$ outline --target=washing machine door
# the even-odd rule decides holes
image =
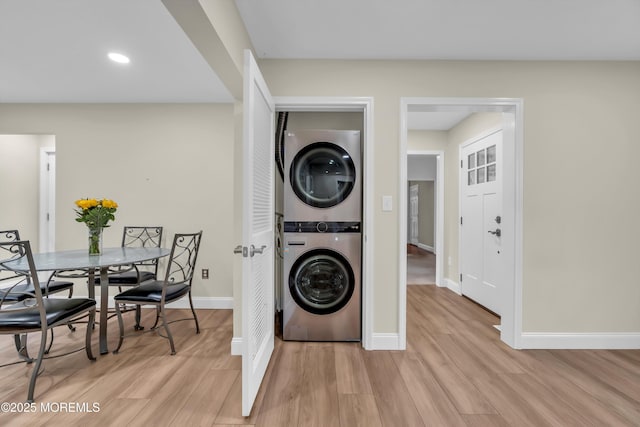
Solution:
[[[289,277],[289,286],[290,294],[300,308],[315,314],[328,314],[338,311],[348,303],[354,291],[355,283],[353,270],[346,259],[340,253],[327,249],[316,249],[307,252],[299,257],[292,266]]]
[[[289,177],[292,189],[299,199],[308,205],[319,208],[327,208],[335,206],[347,198],[353,189],[356,177],[355,165],[348,152],[338,145],[328,142],[316,142],[305,147],[297,153],[291,164]]]

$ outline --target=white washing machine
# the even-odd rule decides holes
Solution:
[[[283,276],[283,339],[299,341],[361,341],[361,237],[360,222],[286,222],[284,226]]]
[[[360,131],[350,130],[299,130],[285,132],[284,155],[284,215],[285,221],[362,221],[362,183]]]

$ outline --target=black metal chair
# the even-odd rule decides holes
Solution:
[[[120,293],[114,297],[116,310],[119,322],[120,338],[118,345],[113,353],[117,353],[121,347],[125,336],[121,305],[129,304],[144,305],[152,305],[156,307],[157,316],[161,321],[161,325],[155,325],[148,331],[158,331],[163,328],[169,341],[172,355],[176,353],[173,338],[169,327],[170,323],[185,320],[195,320],[196,333],[200,332],[197,316],[192,304],[191,290],[193,276],[201,239],[202,231],[190,234],[178,234],[174,236],[170,257],[168,261],[164,280],[149,281]],[[176,301],[188,295],[190,306],[193,318],[179,319],[168,322],[166,314],[166,305]]]
[[[43,281],[39,283],[41,291],[46,298],[49,295],[64,291],[69,291],[69,297],[72,297],[74,282],[63,280],[55,280],[55,271],[49,277],[47,281]],[[3,297],[5,301],[15,301],[19,298],[24,298],[25,293],[34,293],[33,282],[27,285],[26,284],[21,288],[13,288],[11,293],[7,293],[6,289],[0,289],[0,297]],[[19,230],[5,230],[0,232],[0,242],[14,242],[20,240]]]
[[[28,389],[27,398],[28,402],[33,402],[36,380],[39,373],[44,356],[47,342],[47,332],[54,327],[87,319],[87,328],[84,348],[89,359],[95,360],[91,348],[91,335],[95,319],[95,300],[86,298],[44,298],[43,293],[40,286],[33,286],[34,283],[40,283],[37,274],[29,241],[16,241],[12,242],[0,242],[0,251],[3,255],[0,259],[0,269],[4,273],[11,273],[13,283],[7,290],[5,296],[21,294],[10,301],[4,297],[0,298],[0,334],[17,336],[37,332],[41,333],[38,355],[34,359],[28,358],[27,363],[35,362],[32,371]],[[50,356],[45,358],[57,357],[83,350],[81,348],[62,354]],[[21,291],[20,289],[32,290],[31,292]],[[12,365],[18,362],[1,365],[4,366]]]
[[[50,295],[65,291],[69,292],[68,296],[71,298],[73,293],[74,282],[66,280],[56,280],[56,272],[52,272],[49,276],[47,281],[39,282],[41,292],[46,299]],[[19,286],[10,287],[10,290],[4,288],[0,288],[0,297],[6,302],[19,302],[35,292],[33,282],[29,283],[23,283]],[[15,341],[16,349],[23,359],[27,360],[31,360],[26,349],[26,337],[15,335]],[[14,242],[20,240],[19,230],[2,230],[0,233],[0,242]],[[51,330],[51,339],[48,347],[44,353],[48,353],[53,342],[53,330]],[[0,278],[0,282],[7,282],[7,277]],[[74,330],[73,325],[69,324],[69,329]],[[5,250],[0,252],[7,252]]]
[[[122,288],[136,286],[148,281],[157,279],[158,259],[151,260],[124,266],[119,266],[109,272],[109,286],[118,286],[119,292],[122,292]],[[159,226],[124,226],[121,247],[160,247],[162,239],[163,227]],[[135,306],[136,318],[135,329],[140,330],[144,329],[140,324],[140,319],[141,313],[139,304]],[[95,277],[95,284],[100,286],[100,277]]]

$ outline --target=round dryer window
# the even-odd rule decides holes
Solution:
[[[307,146],[298,152],[292,162],[290,170],[290,182],[293,190],[300,200],[311,206],[321,208],[327,208],[335,206],[347,198],[353,189],[356,177],[355,166],[348,152],[337,145],[327,142],[317,142]]]
[[[296,260],[291,270],[289,278],[289,285],[290,293],[298,305],[306,311],[316,314],[328,314],[338,311],[348,303],[354,291],[354,276],[353,271],[344,257],[338,253],[327,249],[315,249],[304,254]]]

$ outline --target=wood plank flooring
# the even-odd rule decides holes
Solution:
[[[36,404],[86,403],[99,405],[99,412],[40,411],[33,413],[0,413],[0,426],[83,426],[87,425],[178,426],[229,426],[233,425],[286,426],[640,426],[640,351],[514,350],[503,344],[493,326],[499,320],[472,302],[445,289],[428,286],[408,286],[407,351],[364,351],[358,343],[276,342],[275,350],[251,417],[241,417],[241,359],[230,355],[233,316],[230,310],[199,310],[202,332],[196,336],[192,321],[172,324],[178,354],[170,356],[167,341],[154,334],[139,334],[126,340],[119,354],[99,356],[97,362],[89,362],[83,352],[43,362],[45,369],[37,381]],[[31,366],[20,364],[0,369],[0,402],[24,402]],[[83,344],[83,326],[75,332],[57,328],[54,350]],[[15,359],[12,338],[0,336],[0,364]],[[109,326],[110,348],[115,347],[117,324],[112,320]],[[152,312],[144,311],[143,325],[152,324]],[[171,317],[184,317],[185,311],[173,309]],[[129,330],[133,330],[133,315],[127,317]],[[29,338],[32,345],[38,341],[36,336]],[[93,346],[97,353],[97,336]]]

